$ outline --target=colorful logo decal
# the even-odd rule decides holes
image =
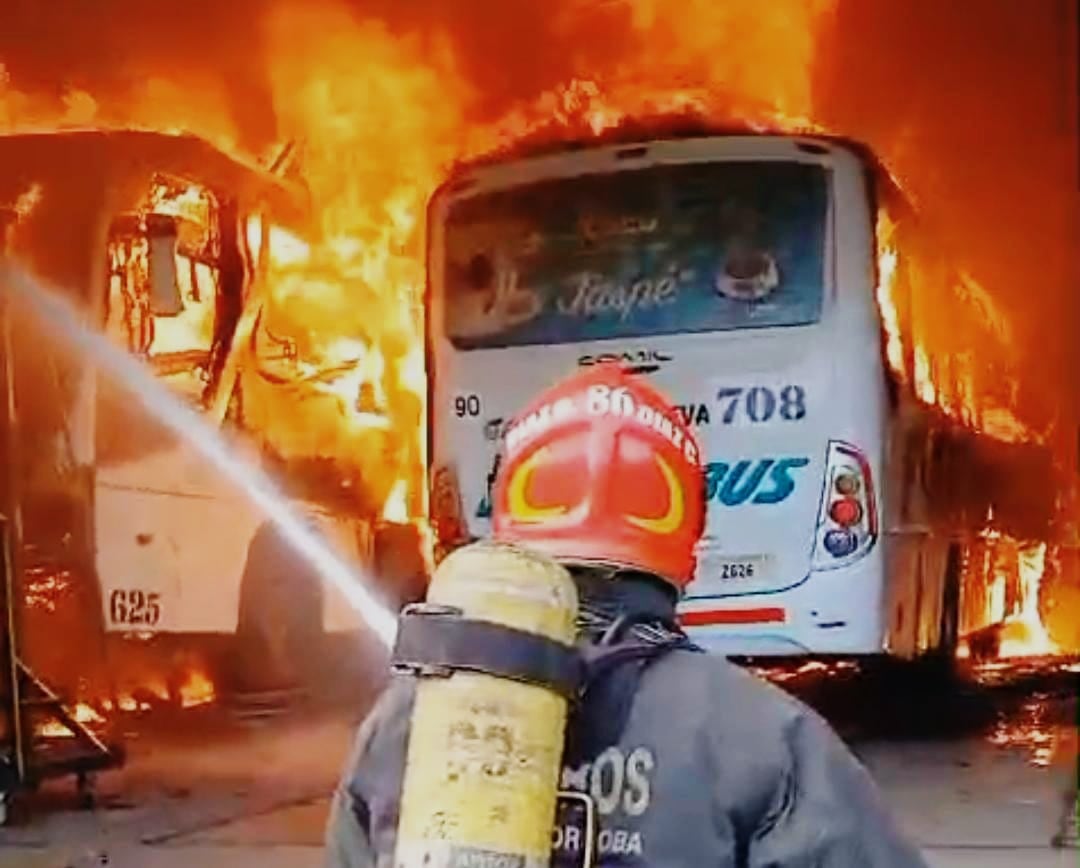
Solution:
[[[502,461],[502,456],[501,452],[497,452],[494,457],[492,466],[487,476],[485,494],[483,498],[478,505],[474,516],[479,519],[491,519],[493,511],[494,489]]]

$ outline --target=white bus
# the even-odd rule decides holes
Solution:
[[[39,199],[11,230],[12,254],[70,293],[90,324],[145,364],[162,384],[216,428],[240,459],[262,464],[343,558],[407,582],[422,566],[389,549],[413,536],[414,524],[382,520],[395,480],[419,472],[411,471],[394,405],[393,360],[382,357],[372,334],[335,334],[337,311],[326,312],[325,303],[357,306],[364,287],[329,294],[273,293],[273,242],[297,246],[310,218],[306,192],[193,136],[89,130],[0,137],[0,204],[36,184]],[[85,364],[26,336],[15,352],[26,472],[22,487],[30,573],[44,577],[25,615],[27,642],[43,646],[34,659],[48,661],[66,647],[80,658],[40,663],[51,680],[88,679],[91,667],[123,689],[153,686],[160,693],[195,668],[244,692],[294,684],[329,659],[343,659],[334,649],[361,634],[363,623],[338,590],[327,586],[282,540],[255,506],[186,442],[147,416],[130,397]],[[92,635],[55,643],[57,608],[78,597],[78,628]],[[108,660],[96,661],[85,650],[105,647]],[[395,587],[387,596],[415,595],[414,589]],[[75,182],[70,173],[75,161],[86,167]],[[69,590],[56,577],[73,576]]]
[[[889,231],[901,237],[912,219],[893,185],[862,146],[825,138],[778,135],[707,136],[613,143],[463,166],[435,193],[429,211],[429,289],[430,461],[433,527],[443,548],[489,533],[490,495],[504,426],[532,396],[578,367],[620,358],[664,390],[696,429],[706,453],[708,516],[697,573],[680,608],[682,621],[701,644],[720,653],[751,656],[952,654],[959,632],[981,626],[985,613],[964,608],[960,587],[966,544],[986,517],[986,499],[974,510],[962,502],[936,509],[933,486],[956,485],[990,464],[979,442],[926,402],[957,400],[996,376],[992,362],[976,372],[946,339],[932,358],[898,331],[933,340],[934,319],[893,255],[879,276],[878,212],[889,208]],[[964,293],[954,293],[955,304],[933,302],[961,336]],[[879,277],[897,280],[898,304],[883,296],[885,321],[876,296]],[[969,327],[989,334],[987,299]],[[952,394],[929,394],[932,380],[953,385]]]

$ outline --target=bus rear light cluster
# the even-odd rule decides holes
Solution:
[[[840,441],[829,441],[824,488],[815,535],[813,570],[826,570],[846,566],[862,557],[872,549],[878,534],[878,524],[872,476],[868,460],[858,448]]]

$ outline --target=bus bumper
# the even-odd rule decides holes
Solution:
[[[692,639],[708,651],[728,656],[794,656],[824,654],[849,655],[871,655],[887,653],[883,563],[877,551],[846,568],[811,573],[793,586],[778,592],[710,598],[688,598],[680,607],[680,619]]]

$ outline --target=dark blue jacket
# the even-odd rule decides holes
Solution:
[[[722,659],[685,648],[673,650],[610,681],[613,691],[599,691],[592,702],[592,720],[605,722],[606,736],[569,747],[561,788],[590,792],[599,813],[598,865],[673,868],[920,868],[926,863],[893,823],[869,775],[819,715],[785,693]],[[390,868],[392,861],[414,683],[409,677],[396,675],[360,729],[353,757],[334,802],[327,838],[327,865],[331,868]],[[553,866],[576,864],[581,834],[571,825],[556,829]],[[644,631],[646,640],[663,633]]]

